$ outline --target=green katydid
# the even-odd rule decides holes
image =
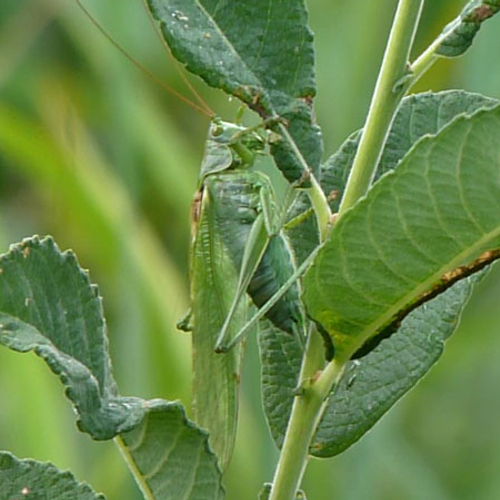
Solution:
[[[229,330],[233,316],[243,296],[247,291],[258,308],[278,290],[279,286],[294,272],[295,264],[289,243],[281,230],[286,210],[292,196],[285,196],[284,210],[279,210],[271,183],[265,174],[250,170],[257,156],[263,152],[258,136],[254,136],[251,130],[241,129],[234,134],[234,125],[215,121],[207,142],[207,146],[201,170],[201,181],[204,185],[211,176],[218,175],[217,182],[212,181],[212,185],[218,184],[218,195],[214,195],[214,209],[218,212],[223,238],[239,271],[239,277],[232,304],[217,339],[215,347],[218,352],[228,350]],[[298,287],[293,287],[284,299],[278,302],[268,313],[268,318],[277,326],[290,333],[295,333],[300,336],[300,328],[303,323],[303,315],[299,310]],[[242,182],[253,186],[258,192],[258,199],[254,199],[253,203],[239,194],[236,202],[229,200],[225,179],[236,177]],[[247,217],[248,230],[237,235],[232,228],[237,226],[234,213],[248,208],[253,209],[254,217]],[[293,187],[287,193],[293,194]],[[217,196],[221,201],[215,202]]]
[[[264,141],[254,130],[215,120],[210,129],[200,175],[200,187],[193,206],[193,239],[191,249],[190,278],[192,311],[191,315],[194,359],[194,379],[193,390],[197,421],[210,430],[211,442],[224,466],[228,462],[232,448],[236,421],[238,379],[241,345],[231,349],[239,338],[235,334],[246,324],[253,309],[245,297],[247,291],[258,307],[269,299],[295,272],[293,254],[282,231],[274,192],[267,175],[251,168],[265,158]],[[268,317],[283,330],[293,332],[301,339],[304,335],[304,315],[300,305],[298,284],[291,284],[284,298],[268,311]],[[222,354],[215,354],[214,347],[218,343],[220,351],[229,351]]]

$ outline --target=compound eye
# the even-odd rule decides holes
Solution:
[[[223,132],[223,127],[219,124],[214,123],[212,126],[211,134],[213,137],[217,137],[221,135]]]

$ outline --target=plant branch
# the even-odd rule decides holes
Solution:
[[[300,378],[300,385],[295,398],[280,457],[273,482],[269,500],[294,500],[302,479],[308,460],[310,443],[320,419],[332,388],[341,376],[345,363],[334,359],[322,372],[321,369],[324,363],[324,346],[319,334],[313,329],[310,333],[301,371]]]
[[[408,66],[410,53],[424,0],[400,0],[372,100],[360,142],[339,211],[339,217],[346,210],[353,206],[359,198],[365,195],[371,183],[396,111],[413,78]]]
[[[441,44],[445,36],[441,35],[434,40],[431,44],[411,65],[412,80],[411,81],[410,86],[413,86],[432,66],[440,57],[437,53],[437,50]]]

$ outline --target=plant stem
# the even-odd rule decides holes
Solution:
[[[320,240],[323,241],[327,238],[331,227],[331,222],[332,214],[326,197],[320,185],[288,130],[281,122],[279,126],[281,132],[289,144],[296,157],[301,164],[305,176],[309,179],[311,186],[307,190],[312,206],[317,218],[320,235]]]
[[[441,35],[440,37],[436,38],[432,44],[411,64],[412,79],[411,83],[412,87],[428,69],[438,60],[440,56],[436,52],[442,41],[444,37]]]
[[[324,348],[321,337],[313,330],[310,334],[304,358],[300,377],[301,383],[295,398],[279,462],[277,467],[269,500],[294,500],[302,479],[307,464],[310,444],[328,397],[333,386],[341,376],[345,363],[340,363],[335,360],[330,363],[323,372],[319,371],[324,361]],[[319,377],[315,373],[320,373]]]
[[[316,215],[320,234],[320,240],[321,242],[325,241],[329,234],[331,227],[332,214],[325,195],[319,183],[313,174],[310,177],[311,186],[307,190],[313,209]]]
[[[412,79],[408,66],[409,57],[424,0],[400,0],[394,20],[391,32],[365,125],[360,142],[339,211],[339,216],[346,210],[353,206],[359,198],[365,195],[371,183],[396,111]]]

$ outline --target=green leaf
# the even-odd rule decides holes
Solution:
[[[296,260],[297,265],[300,265],[311,253],[318,245],[320,241],[317,219],[314,215],[310,199],[307,193],[298,191],[298,195],[289,212],[288,221],[285,227],[287,235],[292,246]]]
[[[357,441],[405,394],[423,377],[438,360],[443,352],[445,342],[457,327],[461,313],[472,291],[474,283],[482,277],[481,274],[461,281],[436,298],[417,309],[407,316],[396,333],[385,339],[364,357],[349,362],[341,379],[330,399],[313,441],[310,452],[317,457],[329,457],[339,454]]]
[[[160,400],[147,401],[137,398],[119,396],[111,371],[105,323],[100,296],[96,286],[91,284],[87,273],[81,269],[72,251],[61,253],[51,238],[33,237],[11,247],[10,251],[0,257],[0,343],[20,352],[33,351],[44,359],[65,385],[65,393],[75,406],[79,429],[100,440],[122,435],[125,444],[138,433],[146,440],[144,444],[135,438],[134,447],[124,452],[132,463],[137,462],[141,467],[132,468],[137,480],[151,498],[185,498],[189,500],[223,499],[223,492],[217,460],[209,448],[207,434],[186,418],[181,405]],[[163,489],[168,482],[173,482],[171,497],[166,497]],[[159,472],[143,478],[140,470],[153,468]],[[146,456],[148,467],[142,467]],[[154,436],[153,442],[148,441],[149,436]],[[171,455],[164,452],[171,448]]]
[[[120,438],[125,446],[124,452],[127,456],[145,497],[160,500],[223,500],[224,491],[221,485],[221,476],[217,464],[217,459],[208,446],[208,435],[187,419],[182,405],[177,402],[168,402],[161,400],[148,401],[148,411],[140,424],[131,431],[121,434]]]
[[[425,135],[434,135],[457,116],[461,114],[471,114],[479,109],[493,107],[499,101],[481,95],[459,90],[453,90],[436,93],[429,92],[409,96],[403,100],[395,117],[380,160],[377,169],[376,178],[393,169],[416,142]],[[357,149],[362,131],[355,131],[341,146],[321,167],[321,185],[326,195],[338,190],[333,206],[334,211],[338,208]]]
[[[415,310],[405,318],[397,332],[385,339],[364,357],[350,361],[338,385],[331,395],[310,449],[312,455],[323,458],[337,455],[356,442],[405,394],[426,374],[442,355],[445,342],[455,330],[462,311],[472,291],[474,284],[484,275],[481,273],[458,283],[442,294]],[[281,448],[286,430],[300,371],[302,352],[296,339],[269,325],[261,329],[259,340],[261,350],[262,368],[263,403],[268,424],[276,445]]]
[[[6,452],[0,452],[0,498],[7,500],[43,500],[47,499],[54,500],[104,500],[105,496],[96,493],[86,484],[77,481],[71,473],[58,470],[53,464],[43,463],[32,460],[20,460]]]
[[[445,27],[444,31],[438,39],[440,42],[436,51],[436,54],[447,57],[456,57],[462,55],[472,44],[474,38],[481,27],[482,23],[496,14],[500,11],[500,0],[471,0],[465,7],[458,17]]]
[[[296,336],[291,335],[281,330],[268,321],[264,320],[259,323],[259,344],[262,372],[261,376],[263,409],[272,436],[277,446],[281,449],[293,403],[294,393],[297,387],[303,351]]]
[[[312,101],[316,91],[314,76],[313,36],[307,25],[307,13],[303,0],[270,3],[262,0],[219,3],[213,0],[148,0],[149,7],[154,17],[160,21],[161,31],[173,54],[191,72],[203,78],[206,83],[240,99],[264,118],[278,116],[288,120],[290,132],[307,162],[314,171],[318,169],[322,151],[321,132],[313,120]],[[273,153],[278,165],[288,180],[297,180],[302,175],[302,168],[286,141],[281,141],[275,145]]]
[[[0,343],[20,352],[35,351],[61,379],[66,388],[66,394],[75,406],[78,413],[78,425],[81,431],[91,434],[94,439],[108,439],[114,437],[117,433],[134,425],[140,416],[130,412],[125,400],[118,396],[116,385],[112,377],[105,323],[100,296],[97,287],[91,284],[87,273],[80,268],[72,252],[61,253],[51,238],[38,239],[34,237],[12,246],[9,253],[0,256]]]
[[[499,248],[500,242],[500,107],[483,110],[470,117],[461,116],[434,137],[425,137],[416,144],[394,172],[388,174],[372,187],[368,195],[342,217],[335,226],[332,235],[305,276],[304,298],[309,314],[331,334],[336,350],[336,356],[347,359],[368,340],[399,319],[400,312],[414,305],[435,286],[445,286],[449,277],[444,274],[476,259],[486,250]]]
[[[371,353],[356,361],[346,372],[336,392],[332,395],[311,451],[312,455],[327,456],[339,453],[357,440],[401,397],[427,372],[436,361],[441,351],[440,339],[445,339],[452,333],[469,294],[470,280],[466,280],[451,287],[445,294],[422,306],[407,317],[398,331],[390,338],[385,340]],[[411,96],[404,100],[393,123],[378,169],[377,177],[394,168],[410,148],[424,135],[435,134],[461,113],[470,114],[481,107],[493,107],[498,101],[462,91],[448,91],[435,94],[428,93]],[[270,430],[277,447],[281,447],[293,401],[294,390],[297,383],[302,354],[300,347],[294,339],[268,324],[260,330],[259,340],[261,352],[263,405]],[[322,166],[322,184],[325,192],[334,189],[343,190],[359,140],[358,131]],[[372,411],[363,413],[357,407],[357,401],[372,405]],[[395,351],[406,352],[408,361],[402,358],[397,370],[393,369],[398,362]],[[447,319],[443,322],[435,311],[441,309]],[[374,393],[377,397],[377,405],[373,404]],[[359,365],[356,373],[350,370]],[[430,332],[439,332],[436,338]],[[351,395],[351,388],[357,391]],[[342,408],[342,418],[338,415]]]

